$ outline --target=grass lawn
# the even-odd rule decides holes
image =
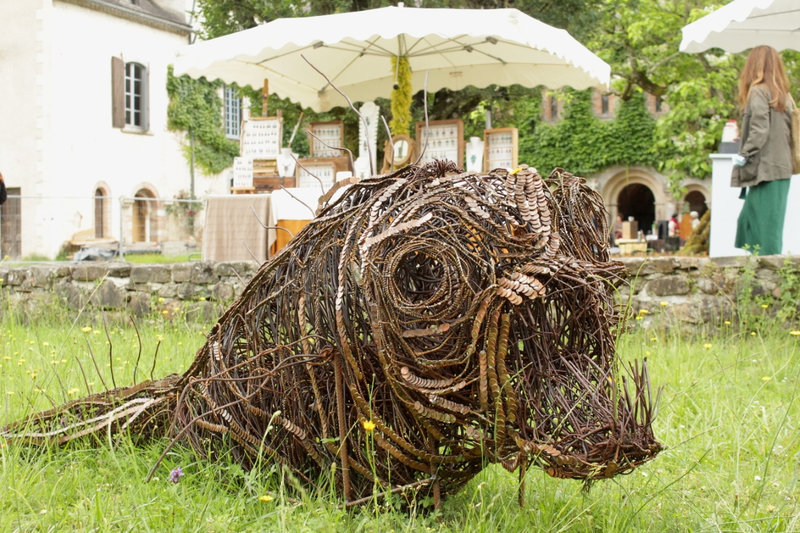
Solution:
[[[0,531],[124,530],[129,531],[423,531],[599,531],[800,531],[798,472],[800,468],[800,406],[797,400],[800,371],[800,332],[774,327],[758,334],[729,324],[725,330],[707,335],[681,336],[681,329],[642,328],[637,324],[619,340],[619,355],[625,361],[647,357],[653,384],[664,386],[654,432],[667,449],[654,460],[626,476],[595,483],[587,493],[578,482],[553,479],[534,468],[527,475],[527,506],[517,506],[517,476],[494,466],[485,470],[435,512],[419,507],[401,511],[383,500],[346,513],[331,492],[306,492],[271,464],[248,474],[229,457],[215,462],[203,460],[184,447],[173,447],[148,484],[143,481],[169,442],[164,439],[135,447],[129,439],[61,448],[37,449],[0,442]],[[0,320],[0,426],[28,412],[85,395],[87,381],[94,392],[102,388],[87,346],[91,347],[106,384],[111,384],[110,356],[117,385],[131,383],[139,350],[138,336],[129,323],[107,325],[81,318],[75,323],[56,319],[22,323],[6,312]],[[137,380],[150,376],[156,344],[160,343],[153,376],[186,370],[209,325],[184,322],[180,316],[169,319],[155,317],[137,322],[142,344]],[[184,474],[176,484],[169,481],[170,470],[180,466]]]

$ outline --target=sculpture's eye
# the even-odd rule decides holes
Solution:
[[[421,250],[417,249],[401,256],[394,270],[395,276],[392,280],[392,284],[397,291],[397,295],[409,305],[436,305],[436,297],[440,297],[449,282],[446,268],[439,259],[428,250]]]

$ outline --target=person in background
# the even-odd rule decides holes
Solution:
[[[677,217],[677,213],[673,213],[668,222],[668,237],[675,237],[679,235],[679,222]]]
[[[700,225],[699,214],[697,211],[692,211],[690,212],[691,220],[691,225],[692,231],[696,230],[699,225]]]
[[[759,46],[752,49],[747,58],[739,79],[738,104],[743,108],[740,151],[734,162],[730,186],[743,188],[740,197],[745,200],[738,218],[735,242],[736,248],[745,248],[763,255],[780,254],[782,249],[782,238],[792,166],[790,146],[791,140],[791,113],[794,103],[789,93],[790,85],[780,54],[770,46]]]
[[[7,197],[7,193],[5,185],[3,178],[2,173],[0,173],[0,205],[4,203],[6,201]]]

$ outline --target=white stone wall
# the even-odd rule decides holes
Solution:
[[[190,169],[181,149],[182,136],[167,130],[166,70],[177,48],[187,44],[187,36],[142,24],[93,9],[58,0],[0,1],[0,135],[0,169],[9,187],[22,187],[22,257],[37,254],[53,258],[74,233],[94,227],[94,191],[99,183],[107,184],[111,197],[111,236],[120,239],[120,197],[133,196],[142,185],[148,184],[160,198],[170,198],[190,187]],[[149,73],[149,131],[142,134],[112,128],[111,56],[147,65]],[[227,192],[227,175],[207,177],[196,171],[195,192],[198,197]],[[123,241],[130,241],[130,235],[123,235]]]

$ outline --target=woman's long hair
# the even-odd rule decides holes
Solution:
[[[752,49],[747,58],[739,80],[739,88],[738,101],[742,109],[747,105],[752,88],[758,85],[764,85],[768,89],[770,97],[770,106],[777,111],[782,111],[786,109],[790,84],[780,55],[777,50],[769,46],[763,45]]]

